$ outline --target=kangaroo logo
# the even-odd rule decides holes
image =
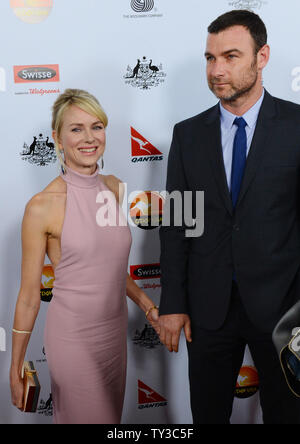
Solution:
[[[150,387],[145,384],[140,380],[138,380],[138,401],[140,405],[143,404],[158,404],[159,406],[163,406],[167,405],[167,400],[162,396],[158,393],[156,392]],[[150,405],[153,406],[155,405]]]
[[[131,7],[134,11],[139,13],[142,12],[146,12],[151,11],[154,7],[154,0],[131,0]]]
[[[42,399],[41,399],[39,407],[37,410],[38,412],[38,414],[46,416],[53,416],[53,409],[52,394],[50,394],[48,399],[45,401]]]
[[[154,86],[156,87],[165,81],[166,74],[164,73],[162,68],[162,64],[157,66],[153,64],[153,60],[151,58],[149,61],[145,55],[142,59],[139,58],[133,68],[128,65],[127,72],[124,77],[125,79],[125,83],[143,90],[147,90]]]
[[[155,147],[145,138],[132,127],[131,128],[131,136],[132,152],[132,156],[141,156],[162,155],[162,153]]]
[[[153,327],[148,324],[145,324],[144,329],[140,332],[137,328],[134,335],[132,339],[134,344],[147,349],[153,349],[157,347],[158,346],[162,346],[162,344],[156,332]]]
[[[56,155],[54,143],[49,142],[49,136],[45,139],[41,133],[39,136],[34,136],[32,141],[29,145],[24,142],[23,150],[20,154],[23,160],[25,160],[32,164],[38,165],[40,166],[44,166],[50,163],[54,163],[56,160]]]

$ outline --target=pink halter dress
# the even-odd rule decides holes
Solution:
[[[99,166],[93,175],[80,174],[67,166],[65,174],[60,174],[67,186],[67,195],[64,221],[61,237],[61,259],[55,270],[53,297],[48,309],[45,331],[45,348],[50,373],[55,424],[120,424],[125,390],[127,347],[127,318],[126,281],[131,238],[129,227],[114,195],[104,184],[99,175]],[[108,221],[116,220],[117,224],[104,223]]]

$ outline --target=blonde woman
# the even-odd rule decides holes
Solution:
[[[105,150],[105,129],[107,125],[107,117],[96,98],[85,91],[69,89],[58,97],[53,107],[52,131],[62,168],[60,176],[56,178],[41,192],[35,195],[26,206],[22,227],[22,271],[21,286],[15,312],[12,359],[10,375],[13,405],[22,408],[23,386],[20,374],[29,340],[40,307],[40,282],[46,252],[55,270],[53,297],[48,309],[45,331],[45,348],[50,372],[54,410],[54,422],[58,424],[80,424],[119,423],[121,419],[125,385],[126,371],[127,306],[125,294],[138,304],[154,327],[158,330],[158,309],[127,274],[128,260],[131,243],[131,234],[119,205],[119,180],[111,175],[106,176],[99,174],[98,162]],[[102,225],[98,212],[106,204],[106,212],[116,215],[117,224]]]

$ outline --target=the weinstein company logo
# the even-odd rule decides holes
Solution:
[[[142,12],[146,12],[151,11],[154,7],[154,0],[131,0],[131,7],[134,11],[138,13]]]
[[[154,0],[127,0],[128,4],[130,4],[131,8],[131,13],[129,13],[123,14],[123,18],[126,19],[135,19],[133,20],[141,19],[139,20],[148,19],[158,19],[163,17],[163,14],[157,10],[156,4]]]
[[[143,381],[138,380],[138,408],[141,409],[147,408],[158,407],[167,406],[167,400],[162,396],[156,392],[151,388],[142,382]]]
[[[236,9],[243,10],[247,9],[246,10],[252,11],[255,9],[259,9],[265,4],[267,4],[267,2],[262,0],[236,0],[229,2],[229,6],[231,6],[235,8]]]
[[[162,64],[158,65],[158,66],[154,64],[152,59],[148,59],[145,55],[142,59],[137,59],[137,63],[133,68],[128,65],[127,72],[124,77],[125,83],[143,90],[147,90],[153,87],[157,87],[165,81],[166,74],[162,71]]]
[[[163,156],[161,152],[155,147],[144,137],[131,126],[131,143],[132,161],[133,163],[142,162],[160,161],[163,160]]]
[[[23,160],[27,161],[32,164],[40,166],[44,166],[50,163],[55,163],[57,158],[56,155],[54,143],[49,141],[49,137],[45,138],[42,133],[38,136],[34,136],[32,142],[29,144],[24,143],[23,150],[20,154]]]

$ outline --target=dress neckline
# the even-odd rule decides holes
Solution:
[[[95,172],[91,175],[86,175],[78,172],[66,165],[65,164],[65,168],[66,172],[64,174],[61,170],[60,175],[64,181],[76,187],[83,188],[92,188],[96,186],[99,182],[99,166],[97,163],[97,167]]]

